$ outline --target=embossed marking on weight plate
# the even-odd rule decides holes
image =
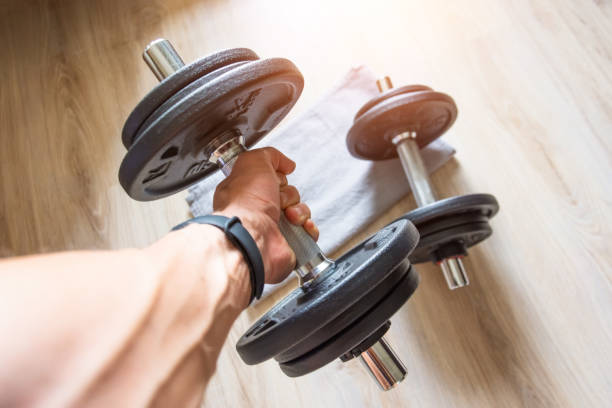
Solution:
[[[204,159],[203,161],[197,162],[191,166],[189,168],[183,177],[185,179],[189,178],[198,174],[203,171],[207,168],[209,163],[207,159]]]
[[[433,128],[434,129],[441,129],[445,126],[448,121],[449,114],[443,113],[434,118],[425,122],[423,125],[423,129],[428,131],[429,130]]]
[[[245,114],[250,108],[261,91],[261,87],[249,93],[247,97],[243,99],[242,98],[238,98],[234,100],[234,106],[232,110],[228,112],[226,116],[228,120],[232,120],[241,115]]]
[[[167,161],[167,162],[153,169],[149,170],[149,174],[147,176],[141,183],[146,184],[166,174],[172,162],[173,161]]]

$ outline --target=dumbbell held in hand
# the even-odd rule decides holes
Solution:
[[[261,60],[252,50],[235,49],[218,52],[185,65],[169,42],[157,39],[146,48],[144,58],[160,82],[134,109],[125,123],[122,138],[128,151],[121,165],[119,176],[121,184],[131,197],[143,201],[164,197],[187,187],[219,170],[228,176],[238,156],[263,137],[278,124],[296,102],[303,88],[303,76],[289,60],[278,58]],[[282,215],[279,227],[297,258],[296,270],[301,285],[263,316],[238,342],[237,349],[245,363],[254,364],[275,357],[286,375],[297,376],[313,371],[337,358],[346,360],[359,355],[385,390],[402,380],[406,370],[383,337],[389,326],[389,319],[413,293],[418,284],[418,275],[406,258],[418,241],[418,234],[411,222],[399,219],[334,261],[329,260],[303,228],[292,225]]]

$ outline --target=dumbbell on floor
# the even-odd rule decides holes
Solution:
[[[389,77],[376,81],[381,95],[367,102],[357,113],[347,137],[347,145],[351,154],[359,158],[374,160],[384,160],[399,156],[417,204],[418,208],[402,216],[414,223],[420,234],[419,244],[410,256],[411,263],[432,261],[440,266],[449,288],[453,289],[468,285],[469,281],[462,259],[467,253],[467,249],[490,236],[492,231],[488,220],[497,213],[499,206],[494,196],[487,194],[472,194],[438,200],[431,184],[419,150],[439,137],[453,125],[457,115],[457,106],[451,97],[421,85],[406,86],[394,89]]]
[[[130,196],[138,200],[153,200],[181,190],[219,170],[228,176],[237,157],[276,126],[296,102],[303,88],[303,78],[295,66],[286,59],[260,60],[255,53],[246,49],[225,50],[185,65],[167,40],[156,40],[145,49],[144,58],[161,83],[141,101],[127,119],[122,137],[128,151],[121,165],[118,179]],[[359,355],[383,389],[388,389],[404,378],[405,369],[383,336],[389,327],[389,319],[413,293],[418,284],[418,275],[406,258],[418,242],[418,233],[410,221],[400,220],[386,227],[336,260],[330,261],[303,228],[291,225],[282,215],[279,228],[296,254],[299,287],[263,316],[238,340],[237,349],[245,363],[255,364],[274,357],[288,376],[299,376],[312,371],[339,357],[344,361]]]

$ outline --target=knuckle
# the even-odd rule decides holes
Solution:
[[[300,196],[299,192],[296,187],[292,185],[288,185],[287,188],[287,189],[291,195],[291,196],[293,199],[297,199],[298,202],[300,198]]]
[[[310,217],[310,208],[304,203],[300,203],[301,210]]]
[[[260,149],[257,149],[269,160],[271,160],[274,154],[274,150],[276,150],[272,147],[264,147]]]

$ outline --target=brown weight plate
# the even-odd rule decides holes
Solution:
[[[136,134],[144,121],[160,106],[173,95],[195,80],[212,72],[220,68],[241,61],[247,61],[260,59],[251,49],[241,48],[237,48],[220,51],[197,60],[183,67],[173,74],[162,81],[143,98],[134,109],[127,118],[122,131],[122,141],[125,147],[129,149],[133,141]]]
[[[403,132],[415,130],[418,134],[416,141],[421,148],[427,145],[440,136],[453,125],[457,115],[457,108],[452,98],[445,94],[433,91],[422,91],[395,95],[380,102],[356,119],[347,136],[347,147],[352,155],[359,158],[373,160],[384,160],[397,157],[396,147],[392,142],[393,137]]]
[[[303,77],[293,63],[284,59],[267,59],[245,63],[205,83],[166,109],[145,129],[140,132],[124,158],[119,171],[119,182],[133,199],[147,201],[170,195],[187,187],[217,170],[217,166],[207,160],[215,146],[233,137],[242,136],[247,147],[251,146],[276,126],[286,115],[298,99],[303,87]]]
[[[409,85],[397,88],[393,88],[382,93],[378,96],[371,99],[362,106],[355,116],[354,120],[357,120],[361,115],[374,106],[382,101],[390,98],[397,95],[416,92],[421,91],[432,91],[432,88],[422,85]]]

